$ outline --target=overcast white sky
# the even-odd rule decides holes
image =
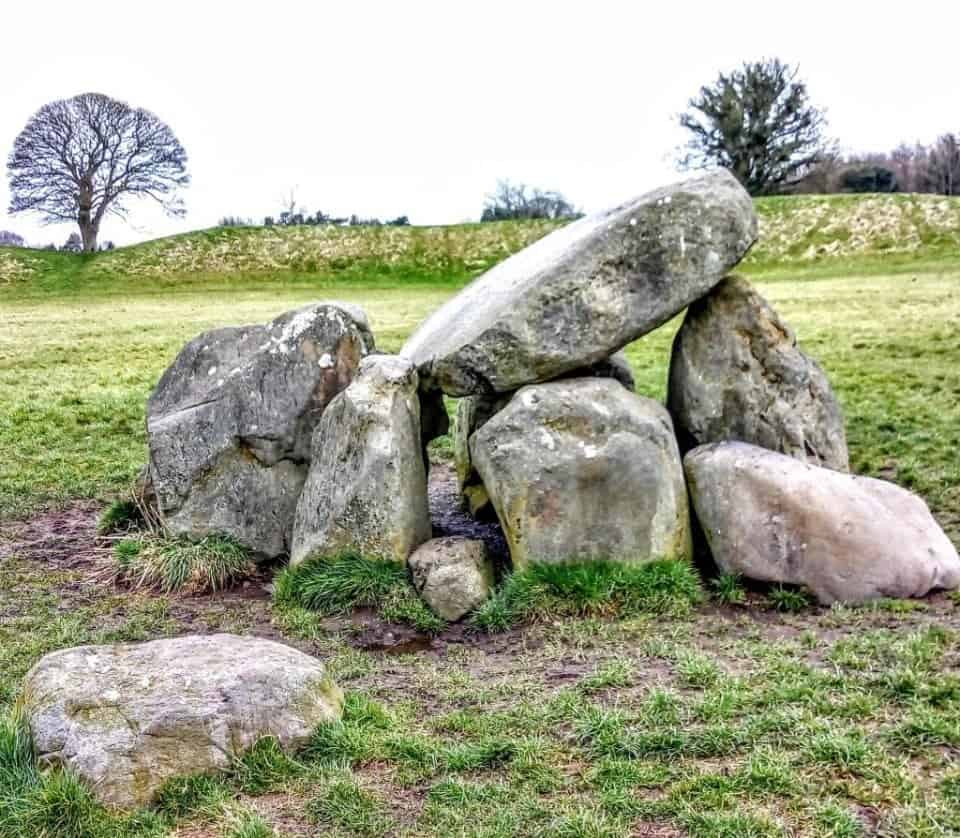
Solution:
[[[887,150],[903,139],[929,141],[946,130],[960,131],[960,3],[941,0],[890,3],[810,0],[788,4],[767,0],[649,3],[640,0],[432,2],[209,2],[50,2],[4,3],[0,16],[0,152],[4,159],[29,116],[47,101],[93,90],[148,108],[169,123],[188,151],[193,182],[186,195],[188,217],[173,222],[145,207],[127,223],[110,219],[100,236],[124,243],[213,224],[225,213],[259,217],[280,212],[280,197],[293,187],[306,209],[386,217],[407,214],[417,225],[477,219],[485,195],[501,176],[559,190],[588,212],[674,178],[672,150],[681,140],[674,117],[700,85],[745,59],[775,55],[799,65],[814,100],[828,109],[831,133],[849,150]],[[0,229],[12,229],[35,243],[65,239],[71,227],[44,228],[29,218],[0,216]],[[5,176],[0,187],[0,212],[9,204]]]

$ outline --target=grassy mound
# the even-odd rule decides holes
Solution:
[[[428,227],[336,227],[330,226],[215,228],[177,235],[97,254],[75,254],[0,247],[0,289],[20,293],[108,291],[119,286],[161,290],[183,285],[211,287],[240,287],[278,281],[317,286],[333,284],[372,287],[407,285],[457,286],[559,227],[565,222],[535,220]],[[929,263],[953,258],[960,247],[960,199],[931,195],[837,195],[764,198],[756,199],[761,238],[743,265],[745,272],[757,274],[860,270],[870,267],[873,272],[910,269],[920,258]]]

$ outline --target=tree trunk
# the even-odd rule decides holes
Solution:
[[[90,222],[80,224],[80,229],[82,242],[83,252],[95,252],[97,248],[98,229]]]
[[[84,180],[80,185],[78,197],[78,219],[84,252],[95,252],[97,247],[98,223],[94,219],[92,214],[93,194],[93,187],[91,182]]]

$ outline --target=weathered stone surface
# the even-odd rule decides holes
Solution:
[[[438,390],[420,391],[421,439],[425,448],[431,441],[449,433],[450,427],[450,419],[443,398],[442,392]]]
[[[482,604],[490,594],[494,585],[494,570],[483,542],[459,537],[434,538],[420,546],[410,557],[408,561],[415,587],[432,610],[441,617],[449,621],[457,621]]]
[[[66,765],[84,779],[103,803],[123,808],[149,804],[162,783],[170,777],[228,769],[232,760],[265,736],[276,737],[286,749],[304,744],[317,724],[338,719],[343,697],[320,661],[282,644],[257,638],[221,634],[157,640],[147,643],[81,647],[54,652],[41,659],[26,676],[23,704],[39,757],[45,763]]]
[[[511,391],[525,384],[551,380],[567,372],[602,359],[665,322],[710,289],[744,256],[756,237],[756,218],[751,198],[727,171],[719,172],[657,190],[611,210],[581,219],[547,236],[483,274],[433,314],[407,342],[400,353],[416,362],[424,388],[439,388],[452,396]]]
[[[288,551],[294,511],[311,455],[311,435],[328,402],[349,384],[362,357],[373,349],[374,341],[363,312],[358,307],[335,303],[319,303],[286,313],[269,324],[223,328],[204,333],[187,344],[161,378],[147,405],[150,479],[163,522],[171,532],[197,538],[216,533],[228,535],[256,553],[272,558]]]
[[[515,567],[531,562],[559,562],[601,559],[636,562],[660,558],[686,558],[691,552],[688,504],[679,454],[668,412],[657,402],[632,394],[612,379],[580,378],[524,387],[501,410],[470,437],[471,456],[504,528]]]
[[[823,370],[797,347],[796,335],[763,298],[742,277],[726,278],[708,295],[691,306],[675,340],[670,368],[668,403],[682,449],[713,442],[739,440],[790,455],[816,465],[847,472],[849,463],[842,411]]]
[[[563,378],[596,377],[603,378],[611,378],[616,380],[629,391],[635,392],[635,378],[631,367],[625,355],[621,350],[605,358],[561,376]]]
[[[824,605],[835,601],[858,602],[876,598],[921,596],[936,588],[954,588],[960,585],[960,557],[921,498],[889,482],[850,475],[801,462],[794,458],[739,441],[700,446],[687,454],[684,463],[693,504],[714,559],[720,569],[762,581],[807,586]]]
[[[453,434],[454,463],[458,481],[458,486],[465,508],[475,517],[482,516],[489,507],[489,497],[473,464],[469,444],[470,437],[508,403],[513,393],[497,395],[481,395],[462,398],[458,401]]]
[[[424,461],[422,455],[417,373],[411,362],[397,356],[379,355],[365,357],[353,382],[328,407],[317,426],[313,441],[313,461],[296,510],[290,563],[295,564],[313,556],[333,555],[346,550],[356,550],[366,556],[405,562],[412,550],[431,537],[431,528]]]
[[[472,463],[469,446],[469,437],[508,403],[513,393],[487,394],[465,397],[458,401],[453,434],[454,462],[463,504],[472,516],[482,518],[493,515],[488,495],[477,472]],[[588,377],[609,378],[617,381],[632,392],[635,388],[635,379],[629,363],[623,352],[617,352],[609,357],[565,375],[561,379]]]

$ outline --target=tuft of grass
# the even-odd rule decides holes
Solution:
[[[510,575],[498,591],[479,608],[474,616],[474,624],[488,633],[504,631],[524,622],[561,616],[617,615],[626,616],[648,613],[682,613],[701,600],[702,592],[698,577],[689,564],[676,560],[657,560],[638,565],[604,561],[563,564],[534,564]]]
[[[0,718],[0,835],[25,838],[157,838],[168,833],[167,825],[161,815],[151,812],[139,812],[127,815],[109,811],[98,803],[89,788],[69,771],[58,769],[42,771],[36,763],[32,742],[26,724],[15,714]]]
[[[132,499],[116,499],[103,512],[98,520],[97,531],[99,535],[107,535],[122,532],[126,532],[139,526],[142,521],[142,517],[139,507]]]
[[[321,826],[342,829],[351,835],[373,838],[387,834],[392,825],[392,821],[382,801],[358,785],[355,780],[346,778],[333,781],[315,798],[307,805],[307,812],[316,823]]]
[[[330,766],[349,767],[374,757],[378,739],[395,728],[396,722],[392,715],[363,693],[353,692],[346,696],[341,720],[318,725],[302,753],[304,760]]]
[[[710,585],[713,590],[713,596],[718,602],[728,605],[740,605],[746,602],[746,592],[742,585],[742,580],[740,574],[730,573],[722,573],[710,581]]]
[[[227,815],[226,829],[224,833],[224,838],[275,838],[276,834],[272,827],[258,814],[251,812],[240,812]]]
[[[227,537],[209,536],[197,542],[146,535],[141,537],[121,540],[113,547],[116,563],[115,573],[118,581],[133,587],[159,590],[165,593],[184,591],[199,593],[223,590],[254,574],[255,566],[248,551]]]
[[[419,598],[409,581],[406,568],[399,563],[365,557],[356,552],[346,551],[336,556],[314,558],[280,572],[274,580],[274,601],[280,606],[304,608],[324,614],[339,614],[363,607],[376,608],[382,617],[389,621],[409,624],[426,633],[439,633],[447,623],[434,614]]]
[[[268,736],[260,739],[233,763],[231,777],[240,790],[248,794],[257,795],[282,785],[294,778],[301,776],[306,770],[305,766],[285,752],[277,738]]]
[[[799,612],[811,606],[811,597],[805,592],[795,588],[789,588],[782,586],[776,586],[767,592],[767,598],[774,609],[783,612]]]
[[[225,804],[233,795],[224,777],[203,774],[173,777],[165,782],[158,792],[155,803],[157,810],[173,819],[190,817],[205,820],[211,820],[217,817]]]
[[[686,687],[703,689],[716,685],[722,677],[722,672],[714,661],[703,655],[693,652],[685,652],[678,659],[675,667],[680,684]]]

